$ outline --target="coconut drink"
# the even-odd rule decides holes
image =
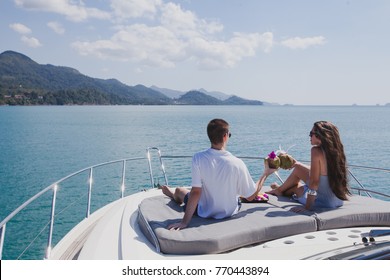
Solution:
[[[280,161],[280,168],[285,169],[291,169],[295,163],[296,161],[293,157],[286,153],[280,153],[277,155]]]
[[[279,169],[280,165],[280,159],[274,151],[273,151],[264,159],[267,161],[268,165],[271,169]]]

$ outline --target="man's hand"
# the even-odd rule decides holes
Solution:
[[[178,222],[180,223],[175,223],[168,226],[167,229],[172,230],[177,230],[177,231],[179,230],[187,227],[187,224],[186,224],[182,222]]]
[[[202,189],[203,188],[193,186],[191,189],[189,196],[188,202],[186,206],[186,210],[185,211],[184,216],[181,222],[172,224],[167,227],[167,229],[172,230],[178,230],[186,228],[189,224],[194,213],[195,213],[201,195]]]

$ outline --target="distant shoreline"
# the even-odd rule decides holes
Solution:
[[[66,104],[62,105],[54,104],[17,104],[13,105],[7,104],[0,104],[0,107],[77,107],[92,106],[101,107],[108,106],[106,107],[119,106],[144,106],[153,107],[157,106],[166,107],[172,106],[171,107],[181,106],[184,107],[189,106],[193,106],[197,107],[202,106],[212,107],[210,106],[219,107],[232,107],[243,106],[256,107],[254,106],[263,107],[390,107],[390,104],[380,105],[381,104],[371,105],[355,105],[357,104],[349,105],[296,105],[292,104],[284,105],[283,104],[273,105],[266,104],[262,105],[251,105],[247,104],[233,105],[226,104],[220,105],[212,105],[214,104],[207,105],[185,104]]]

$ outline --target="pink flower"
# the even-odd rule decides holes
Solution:
[[[268,156],[269,158],[274,159],[275,159],[277,155],[276,154],[273,150]]]

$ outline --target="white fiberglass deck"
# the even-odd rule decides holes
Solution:
[[[161,190],[154,189],[146,192],[141,192],[124,198],[100,210],[90,217],[90,219],[77,227],[64,238],[52,251],[51,258],[55,259],[74,258],[91,260],[92,259],[159,259],[163,258],[200,259],[301,259],[324,251],[353,245],[361,242],[362,237],[366,236],[372,228],[385,228],[390,229],[390,219],[387,226],[377,226],[373,225],[369,227],[357,226],[335,229],[314,230],[291,236],[286,228],[286,236],[276,240],[263,242],[254,246],[247,246],[224,253],[216,254],[184,255],[159,253],[142,232],[138,224],[138,206],[141,201],[152,197],[161,196]],[[282,203],[275,198],[271,198],[275,203]],[[258,214],[259,223],[261,223],[261,213]]]

